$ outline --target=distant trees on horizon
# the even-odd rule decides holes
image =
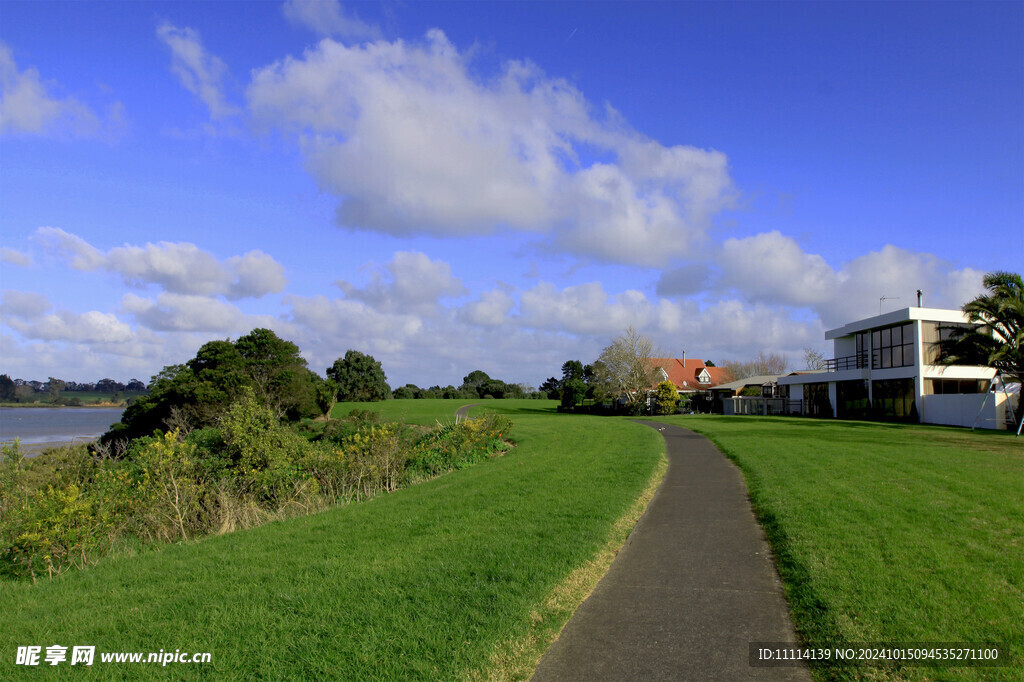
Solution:
[[[3,373],[0,377],[0,402],[38,402],[44,397],[56,404],[78,404],[78,398],[69,398],[63,394],[72,393],[99,393],[114,396],[129,394],[144,394],[147,390],[146,384],[137,379],[133,379],[125,384],[106,377],[94,383],[67,381],[50,376],[46,382],[11,377]]]

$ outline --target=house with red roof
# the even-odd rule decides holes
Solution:
[[[660,377],[656,383],[667,380],[673,383],[680,394],[690,394],[702,391],[706,391],[718,385],[731,381],[732,377],[726,369],[707,365],[702,359],[687,359],[684,354],[684,358],[649,358],[648,362],[658,368]]]

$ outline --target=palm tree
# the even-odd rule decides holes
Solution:
[[[967,314],[969,322],[976,326],[969,328],[960,327],[952,328],[950,338],[939,342],[939,363],[947,364],[985,365],[999,370],[1006,380],[1020,382],[1024,379],[1024,283],[1020,274],[1006,272],[993,272],[983,277],[983,284],[989,293],[978,296],[963,306],[962,311]]]

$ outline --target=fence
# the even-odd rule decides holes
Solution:
[[[788,414],[803,415],[804,400],[779,397],[767,397],[738,396],[723,399],[724,415],[783,415]]]

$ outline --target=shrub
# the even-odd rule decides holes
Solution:
[[[449,470],[463,468],[501,452],[507,447],[504,440],[512,426],[511,419],[500,415],[488,414],[480,418],[468,419],[442,425],[429,433],[418,442],[412,454],[408,467],[411,474],[422,476],[434,476]]]
[[[115,458],[109,449],[91,451],[83,446],[50,450],[27,464],[17,444],[4,446],[0,466],[0,575],[37,579],[90,563],[119,543],[131,546],[135,538],[144,542],[169,542],[258,525],[268,520],[312,512],[340,499],[364,498],[394,490],[416,480],[467,466],[503,451],[511,420],[495,414],[438,426],[424,434],[424,428],[381,422],[378,412],[355,411],[344,420],[346,431],[332,434],[337,439],[312,442],[284,424],[247,389],[240,398],[228,407],[217,426],[193,430],[185,438],[179,430],[136,439]]]
[[[668,415],[676,412],[679,402],[679,396],[675,385],[671,382],[667,380],[658,384],[654,396],[653,403],[654,413],[658,415]]]
[[[85,448],[80,446],[47,453],[37,471],[28,472],[20,446],[4,446],[0,472],[0,573],[14,577],[30,577],[34,582],[39,575],[53,576],[71,567],[83,567],[94,557],[107,551],[124,523],[124,504],[132,499],[131,485],[124,485],[116,496],[106,476],[97,479],[97,473],[102,473]]]
[[[234,476],[240,493],[253,496],[276,509],[292,496],[296,479],[307,478],[299,470],[297,464],[312,446],[309,442],[292,430],[282,425],[272,411],[257,400],[251,389],[246,388],[239,399],[230,405],[221,421],[221,431],[225,445],[224,452],[231,462],[231,472]]]
[[[180,433],[176,430],[163,435],[139,439],[130,452],[132,463],[137,469],[138,500],[143,532],[150,537],[166,541],[189,538],[202,532],[206,525],[203,519],[203,496],[204,488],[196,455],[196,445],[180,438]]]

